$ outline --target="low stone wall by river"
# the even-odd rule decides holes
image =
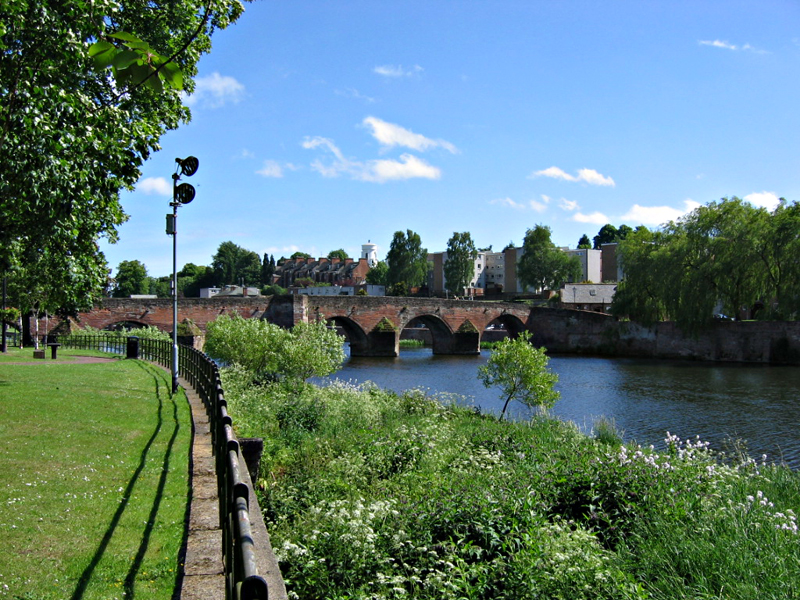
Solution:
[[[800,322],[714,322],[709,329],[695,336],[685,335],[674,323],[668,322],[646,327],[630,322],[621,322],[610,318],[592,319],[577,319],[571,320],[539,322],[531,327],[535,344],[546,347],[551,353],[675,359],[710,361],[800,365]],[[404,329],[401,339],[419,339],[430,345],[430,335],[427,329]],[[483,332],[482,341],[497,341],[507,335],[505,331],[495,330]]]
[[[584,320],[571,322],[567,319],[560,323],[551,321],[542,328],[533,330],[535,342],[548,348],[551,352],[562,353],[594,354],[612,356],[641,357],[698,360],[725,362],[741,362],[800,365],[800,322],[715,322],[706,330],[693,336],[684,334],[674,323],[668,322],[659,323],[651,327],[644,327],[635,323],[612,320]]]

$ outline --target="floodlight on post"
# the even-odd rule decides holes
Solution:
[[[175,160],[178,165],[176,172],[172,175],[173,183],[173,199],[170,205],[173,209],[172,214],[166,214],[166,233],[173,236],[173,273],[171,285],[171,293],[173,301],[173,336],[172,359],[172,392],[176,394],[178,387],[178,354],[177,331],[178,318],[177,299],[177,207],[191,203],[195,196],[195,188],[187,183],[177,184],[181,177],[185,176],[189,177],[195,174],[199,166],[199,160],[192,155],[184,159],[176,158]]]

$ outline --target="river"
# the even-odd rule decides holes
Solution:
[[[800,468],[800,368],[775,366],[561,356],[551,356],[550,368],[560,376],[557,388],[562,396],[551,413],[562,419],[574,421],[582,430],[589,432],[596,417],[613,418],[626,440],[661,447],[667,431],[684,439],[697,436],[717,450],[725,450],[729,439],[745,440],[750,455],[757,459],[766,453],[769,460],[784,461],[795,469]],[[477,368],[488,360],[489,352],[484,350],[480,356],[434,356],[429,348],[402,349],[399,359],[350,357],[334,378],[356,382],[372,381],[382,387],[398,391],[413,388],[456,394],[461,404],[478,406],[485,412],[501,412],[502,402],[497,389],[485,389],[477,378]],[[513,402],[508,411],[510,418],[524,419],[530,416],[529,408]]]

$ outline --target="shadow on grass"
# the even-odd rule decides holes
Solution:
[[[90,563],[81,575],[71,600],[81,600],[96,568],[103,556],[125,511],[139,477],[146,464],[149,452],[160,432],[163,424],[164,401],[161,395],[165,390],[173,406],[174,429],[166,449],[162,470],[153,505],[137,552],[125,579],[125,597],[129,600],[134,598],[134,584],[146,552],[163,495],[172,449],[180,428],[178,419],[176,399],[163,377],[163,371],[147,363],[140,361],[136,364],[152,376],[155,384],[155,393],[158,400],[158,418],[156,427],[141,453],[139,464],[133,474],[124,492],[123,497]]]

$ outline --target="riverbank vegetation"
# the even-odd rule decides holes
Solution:
[[[188,499],[187,473],[191,439],[189,407],[183,394],[170,395],[169,373],[141,361],[111,361],[100,364],[69,364],[81,351],[61,349],[58,360],[35,361],[31,364],[9,364],[32,357],[31,350],[10,349],[2,358],[0,428],[3,444],[3,467],[0,471],[0,531],[3,537],[3,559],[0,563],[0,598],[35,598],[44,600],[133,598],[160,599],[173,597],[179,571]]]
[[[398,394],[367,384],[358,387],[338,381],[324,388],[308,385],[289,388],[278,383],[256,384],[254,374],[237,365],[224,370],[223,386],[240,435],[264,437],[261,475],[257,482],[260,502],[291,597],[307,599],[382,598],[456,599],[597,598],[634,599],[791,598],[800,595],[800,542],[796,512],[800,506],[800,477],[789,469],[749,458],[715,453],[703,441],[666,436],[664,450],[623,444],[607,422],[592,437],[580,433],[575,426],[540,414],[527,422],[508,422],[456,404],[456,398],[413,390]]]

